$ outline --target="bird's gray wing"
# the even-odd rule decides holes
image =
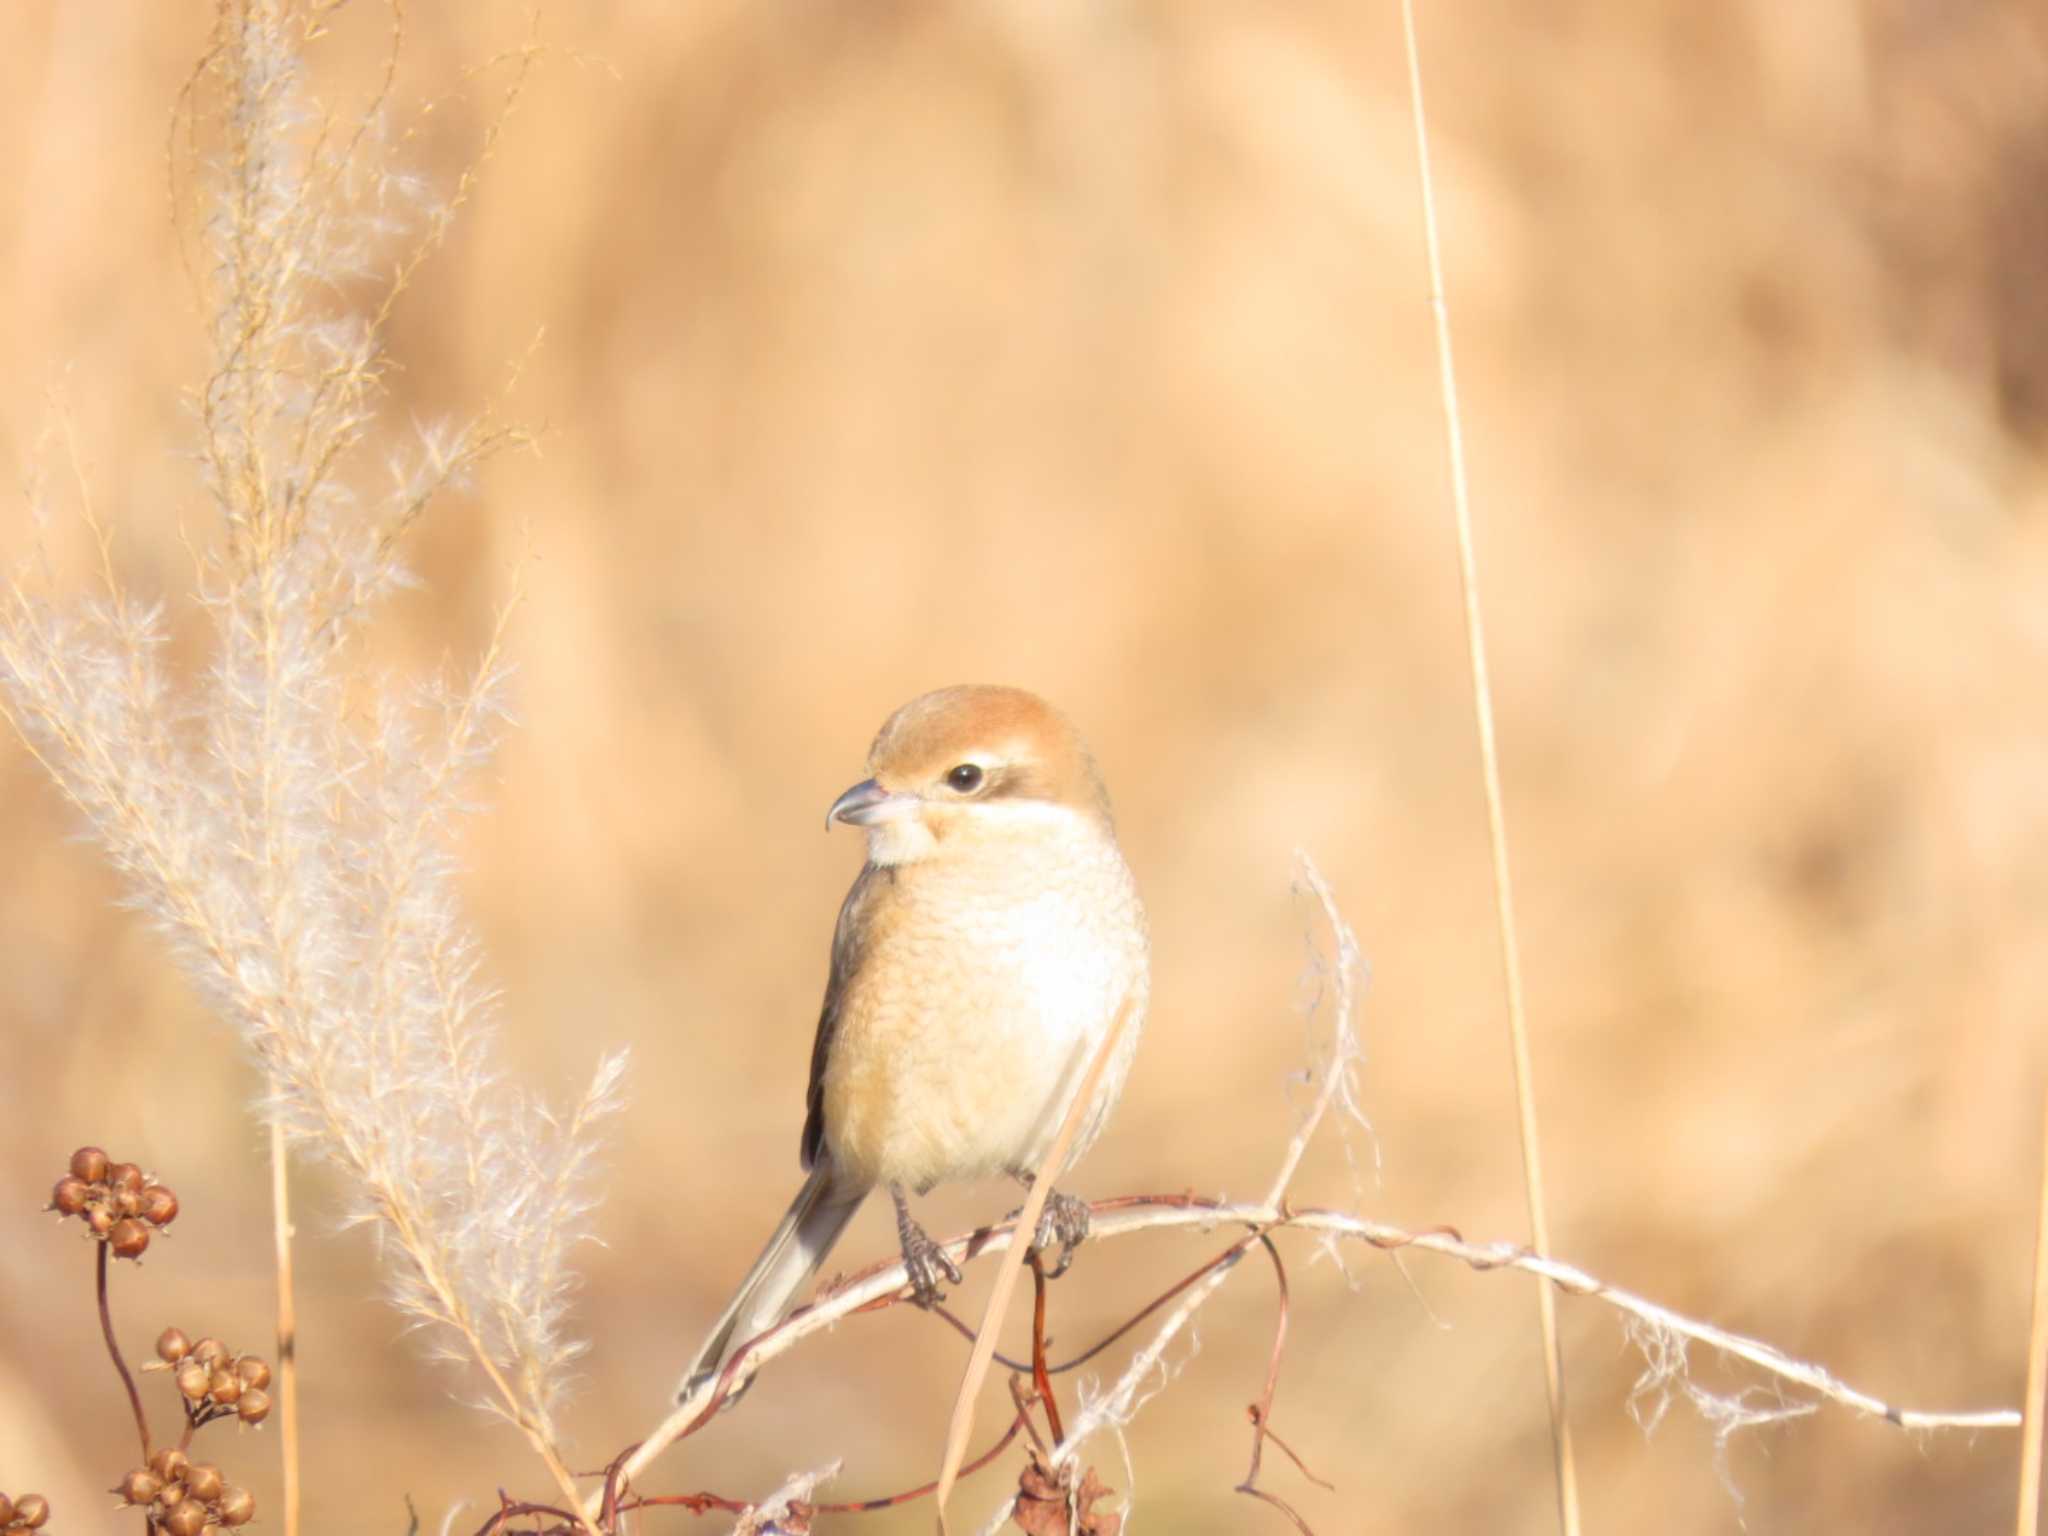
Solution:
[[[866,864],[849,889],[837,919],[831,953],[831,966],[816,1034],[807,1091],[807,1116],[801,1140],[801,1165],[809,1171],[824,1147],[824,1079],[847,987],[864,959],[873,905],[893,883],[895,871],[890,867]]]

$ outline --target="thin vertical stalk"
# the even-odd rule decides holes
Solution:
[[[946,1505],[965,1461],[967,1438],[972,1434],[975,1398],[991,1367],[998,1332],[1055,1178],[1063,1168],[1081,1124],[1095,1100],[1096,1091],[1119,1040],[1131,1022],[1132,1004],[1128,996],[1111,1022],[1067,1110],[1065,1118],[1015,1220],[1013,1243],[999,1258],[989,1300],[956,1396],[934,1496],[939,1533],[947,1536]]]
[[[2044,1094],[2042,1119],[2043,1137],[2032,1310],[2021,1440],[2021,1458],[2016,1529],[2019,1536],[2035,1536],[2039,1528],[2044,1422],[2044,1399],[2048,1399],[2048,1094]]]
[[[299,1425],[297,1387],[295,1302],[287,1156],[284,1133],[281,1122],[273,1114],[269,1124],[277,1284],[276,1375],[284,1506],[283,1536],[299,1536],[301,1499]]]
[[[1533,1250],[1542,1257],[1550,1254],[1531,1061],[1491,691],[1476,569],[1469,491],[1430,163],[1413,0],[1403,0],[1402,10],[1432,310],[1434,322],[1475,713],[1483,770],[1497,919],[1507,999],[1525,1185]],[[1554,1290],[1540,1283],[1538,1297],[1561,1526],[1567,1536],[1577,1536],[1580,1526],[1573,1447],[1569,1424]]]

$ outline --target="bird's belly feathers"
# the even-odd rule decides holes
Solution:
[[[1137,1039],[1145,989],[1144,925],[1120,857],[1110,851],[1109,862],[1090,858],[1063,865],[1056,880],[1020,880],[992,900],[985,885],[970,900],[936,882],[909,894],[870,950],[846,999],[825,1071],[823,1109],[825,1142],[840,1175],[864,1184],[898,1182],[922,1191],[939,1182],[1036,1171],[1052,1145],[1066,1104],[1111,1021],[1128,1000],[1134,1011],[1069,1160],[1085,1150],[1120,1091]]]

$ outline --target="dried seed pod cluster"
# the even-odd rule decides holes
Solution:
[[[0,1531],[11,1532],[32,1531],[41,1528],[47,1520],[49,1512],[48,1502],[41,1494],[30,1493],[21,1495],[18,1499],[12,1499],[0,1492]]]
[[[138,1259],[147,1248],[153,1232],[172,1223],[180,1207],[173,1192],[147,1175],[135,1164],[111,1161],[98,1147],[82,1147],[73,1154],[68,1172],[54,1185],[49,1207],[63,1217],[79,1217],[90,1233],[119,1258]]]
[[[189,1416],[202,1422],[232,1413],[246,1424],[260,1424],[270,1413],[271,1401],[267,1391],[272,1375],[268,1362],[252,1354],[234,1354],[218,1338],[202,1337],[195,1344],[179,1329],[167,1327],[155,1344],[159,1362],[154,1368],[170,1370]]]
[[[238,1527],[254,1517],[254,1499],[248,1491],[227,1485],[217,1465],[191,1462],[184,1451],[168,1447],[155,1453],[147,1467],[131,1470],[114,1491],[127,1505],[145,1508],[150,1526],[171,1536],[198,1536],[208,1527]]]

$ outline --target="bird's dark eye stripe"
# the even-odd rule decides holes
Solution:
[[[983,769],[974,763],[961,763],[950,770],[946,776],[948,785],[957,792],[970,793],[980,785],[983,779]]]

